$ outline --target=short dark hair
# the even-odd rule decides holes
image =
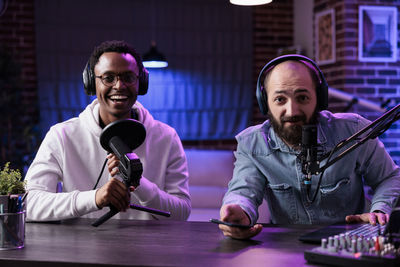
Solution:
[[[142,60],[140,55],[131,45],[124,41],[115,40],[111,40],[109,41],[105,41],[103,42],[99,45],[95,47],[89,59],[89,65],[91,69],[92,73],[94,73],[94,68],[95,66],[98,62],[100,57],[103,53],[110,52],[125,53],[130,54],[135,58],[137,65],[139,69],[139,76],[141,76],[143,71],[143,65]]]

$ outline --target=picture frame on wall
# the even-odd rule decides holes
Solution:
[[[358,51],[359,61],[364,62],[397,62],[397,7],[389,6],[367,6],[361,5],[359,8],[359,32]]]
[[[319,65],[330,64],[336,62],[336,47],[335,24],[335,13],[334,9],[329,9],[315,14],[315,42],[316,40],[315,49],[315,57],[316,61]]]

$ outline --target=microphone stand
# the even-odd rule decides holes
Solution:
[[[328,160],[324,166],[310,169],[311,168],[307,168],[311,163],[307,161],[303,163],[303,173],[309,177],[313,174],[317,174],[322,173],[329,167],[335,163],[349,153],[354,150],[358,147],[363,144],[369,139],[373,139],[377,137],[383,133],[396,121],[400,119],[400,104],[399,104],[362,129],[348,138],[340,142],[330,151],[322,155],[317,161],[318,165],[324,159],[328,158]],[[337,151],[341,149],[347,145],[351,142],[356,140],[360,140],[349,147],[333,159],[329,160],[332,155]],[[320,187],[321,177],[313,197],[311,203],[315,200],[315,197]],[[360,136],[366,133],[364,137]],[[307,193],[307,199],[308,197],[308,191]],[[368,130],[372,130],[370,131],[367,133]]]
[[[113,150],[119,159],[124,159],[120,161],[120,162],[118,167],[123,179],[123,182],[128,189],[132,185],[136,187],[141,183],[139,183],[143,170],[142,164],[139,159],[136,155],[132,153],[128,153],[122,156],[117,149]],[[112,217],[120,211],[111,204],[109,205],[110,211],[95,221],[92,226],[96,227],[100,225]],[[167,212],[138,205],[130,204],[130,208],[147,212],[160,215],[167,217],[170,217],[170,212]],[[119,143],[119,145],[123,145],[123,144],[119,137],[113,137],[115,143]]]
[[[118,168],[125,186],[129,189],[130,186],[139,186],[143,170],[142,164],[137,156],[133,153],[130,152],[144,141],[146,133],[144,127],[140,122],[130,119],[125,120],[116,121],[105,127],[100,137],[100,143],[106,150],[115,154],[119,160],[119,164]],[[170,212],[167,212],[155,209],[145,207],[133,204],[130,204],[130,208],[168,217],[170,217]],[[99,218],[91,226],[97,227],[119,212],[113,205],[110,205],[110,211]],[[132,136],[137,136],[135,141]]]

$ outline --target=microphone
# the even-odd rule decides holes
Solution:
[[[144,142],[146,135],[146,131],[142,123],[136,120],[130,119],[126,119],[113,122],[106,126],[103,130],[100,137],[100,143],[105,150],[116,155],[119,160],[119,164],[118,168],[123,180],[123,182],[128,189],[131,186],[139,186],[143,168],[139,158],[134,153],[130,153]],[[96,227],[100,225],[119,212],[113,205],[110,205],[110,211],[95,221],[92,225]],[[170,217],[170,213],[140,206],[138,205],[131,204],[130,208],[144,211]]]
[[[142,123],[136,120],[130,119],[126,119],[120,120],[111,123],[104,128],[100,136],[100,143],[105,150],[116,155],[120,162],[118,167],[124,183],[128,187],[132,185],[136,187],[139,186],[143,169],[139,158],[134,153],[130,153],[144,142],[146,135],[146,131]]]
[[[302,172],[307,176],[304,180],[304,184],[306,185],[307,195],[310,190],[311,184],[311,175],[319,173],[319,162],[318,158],[317,139],[317,125],[302,125],[302,133],[301,150],[300,157],[302,168]]]

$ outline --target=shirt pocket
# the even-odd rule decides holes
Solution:
[[[333,218],[337,218],[342,216],[347,212],[345,211],[349,208],[348,197],[351,193],[351,189],[350,178],[346,177],[340,179],[333,183],[324,185],[321,185],[320,190],[321,195],[320,202],[320,207],[322,212],[325,216]]]
[[[321,185],[320,190],[321,194],[328,195],[326,194],[331,194],[335,193],[335,192],[343,189],[346,185],[350,183],[350,179],[348,178],[344,178],[342,179],[341,179],[335,183],[326,185]]]
[[[298,219],[298,215],[295,196],[293,187],[291,185],[284,183],[280,184],[267,184],[267,193],[268,203],[270,204],[270,208],[273,222],[281,224],[291,224],[296,223]]]

